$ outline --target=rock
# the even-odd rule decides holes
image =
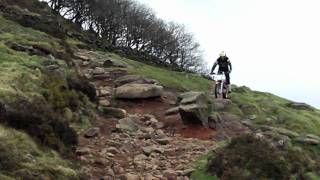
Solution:
[[[99,80],[103,80],[110,79],[110,74],[108,73],[103,73],[105,74],[93,75],[93,78]]]
[[[314,111],[314,108],[311,106],[305,103],[293,102],[289,103],[288,102],[287,106],[294,109],[299,110],[303,110]]]
[[[157,122],[155,125],[155,126],[157,129],[161,129],[165,127],[163,126],[165,126],[163,122]]]
[[[116,148],[114,147],[109,147],[111,148],[106,149],[106,151],[112,153],[113,154],[117,154],[121,152]]]
[[[115,97],[121,99],[142,99],[149,98],[160,97],[163,91],[163,87],[161,86],[156,85],[152,84],[127,84],[116,88],[115,93]]]
[[[182,119],[185,124],[201,124],[206,127],[208,127],[208,119],[210,114],[212,110],[211,103],[209,99],[204,93],[200,92],[189,92],[187,93],[181,94],[178,98],[179,109],[180,115]]]
[[[195,170],[193,169],[187,169],[183,171],[181,175],[184,176],[186,176],[190,177]]]
[[[92,72],[93,75],[101,75],[105,73],[105,69],[100,67],[96,67]]]
[[[142,130],[142,131],[147,133],[151,133],[155,131],[155,129],[151,127],[147,127],[143,129]]]
[[[156,139],[156,143],[157,142],[162,145],[166,145],[170,143],[170,139],[166,138],[162,139]]]
[[[222,126],[223,122],[219,114],[213,114],[209,116],[208,121],[208,127],[212,129],[218,129]]]
[[[89,138],[95,137],[98,136],[99,132],[100,132],[100,128],[96,127],[92,127],[94,128],[91,128],[85,132],[84,137]]]
[[[90,61],[83,61],[81,65],[83,66],[87,66],[90,65]]]
[[[124,118],[119,120],[119,124],[116,125],[116,128],[121,131],[127,131],[134,132],[138,130],[139,129],[137,125],[129,118]]]
[[[125,179],[123,180],[140,180],[140,176],[138,175],[133,174],[129,173],[128,172],[125,176]]]
[[[150,174],[146,174],[143,179],[146,180],[155,180],[155,178]]]
[[[257,106],[252,104],[243,104],[238,107],[242,110],[243,113],[249,116],[250,115],[255,115],[259,113],[259,110]]]
[[[125,75],[127,76],[123,76],[119,78],[114,82],[116,86],[117,87],[127,84],[159,84],[159,82],[157,80],[144,78],[142,76],[134,75]]]
[[[213,110],[217,111],[221,111],[225,110],[232,104],[231,100],[227,99],[216,99],[216,98],[212,100],[213,105],[211,106],[213,106]]]
[[[104,61],[103,66],[107,68],[114,67],[127,68],[128,66],[128,65],[122,62],[111,59],[108,59]]]
[[[114,173],[119,175],[120,174],[124,174],[125,172],[125,171],[122,167],[118,166],[114,166],[113,169]]]
[[[167,170],[163,172],[163,177],[167,178],[167,180],[177,180],[177,173],[175,171],[171,170]]]
[[[127,114],[125,110],[123,109],[116,108],[110,107],[99,107],[99,111],[105,116],[103,117],[112,118],[125,118]]]
[[[109,73],[111,74],[111,78],[114,79],[116,79],[120,77],[124,76],[128,73],[126,69],[122,69],[114,68],[110,70]]]
[[[56,64],[51,64],[53,65],[49,65],[45,67],[47,70],[52,71],[56,70],[60,68],[60,66]]]
[[[89,148],[85,147],[80,147],[82,148],[77,148],[75,152],[78,156],[81,156],[90,154],[91,150]]]
[[[98,95],[99,97],[103,97],[112,95],[112,92],[111,87],[107,87],[109,86],[105,87],[104,87],[99,90],[98,91]]]
[[[148,147],[144,147],[142,148],[145,155],[149,156],[154,150],[155,149],[151,146],[146,146]]]
[[[148,158],[146,155],[142,154],[138,155],[134,157],[134,162],[137,162],[147,160]]]
[[[279,128],[265,125],[261,126],[260,125],[260,129],[263,131],[273,131],[278,133],[279,134],[287,136],[293,138],[295,138],[299,136],[299,134],[293,131],[283,128]]]
[[[316,139],[308,137],[299,137],[295,139],[296,142],[312,145],[318,145],[320,144],[320,140],[318,139]]]
[[[115,176],[115,174],[113,170],[112,169],[108,169],[107,172],[107,174],[113,177]]]
[[[166,111],[165,114],[165,115],[169,116],[170,115],[174,115],[179,113],[179,107],[176,107],[172,108]]]
[[[99,105],[102,106],[107,107],[111,105],[110,101],[106,100],[108,99],[102,99],[104,100],[99,100]]]

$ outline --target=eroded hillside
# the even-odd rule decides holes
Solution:
[[[87,33],[82,32],[75,25],[52,13],[45,4],[28,1],[14,2],[1,0],[0,5],[0,114],[0,150],[0,179],[161,179],[311,179],[319,179],[320,161],[320,111],[308,105],[294,102],[266,93],[253,91],[246,87],[234,87],[230,100],[217,100],[212,97],[213,82],[196,74],[171,71],[165,68],[147,65],[110,52],[103,51],[96,46],[97,41]],[[190,104],[195,105],[198,97],[208,99],[204,105],[211,110],[205,112],[210,118],[209,127],[203,127],[203,122],[185,125],[185,116],[178,115]],[[188,103],[181,105],[181,100]]]

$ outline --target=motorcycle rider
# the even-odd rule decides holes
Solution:
[[[224,72],[226,77],[226,83],[228,86],[228,90],[230,94],[231,92],[230,76],[231,70],[232,72],[232,67],[231,63],[229,59],[224,51],[223,50],[220,54],[220,56],[216,61],[213,66],[211,72],[211,74],[214,74],[214,71],[217,65],[219,65],[218,74]]]

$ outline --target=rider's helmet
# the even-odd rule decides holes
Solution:
[[[226,55],[227,54],[223,51],[221,51],[219,55],[221,56],[219,57],[225,57]]]

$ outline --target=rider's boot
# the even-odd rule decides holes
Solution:
[[[231,84],[229,84],[228,87],[228,93],[229,93],[233,92],[231,90]]]

